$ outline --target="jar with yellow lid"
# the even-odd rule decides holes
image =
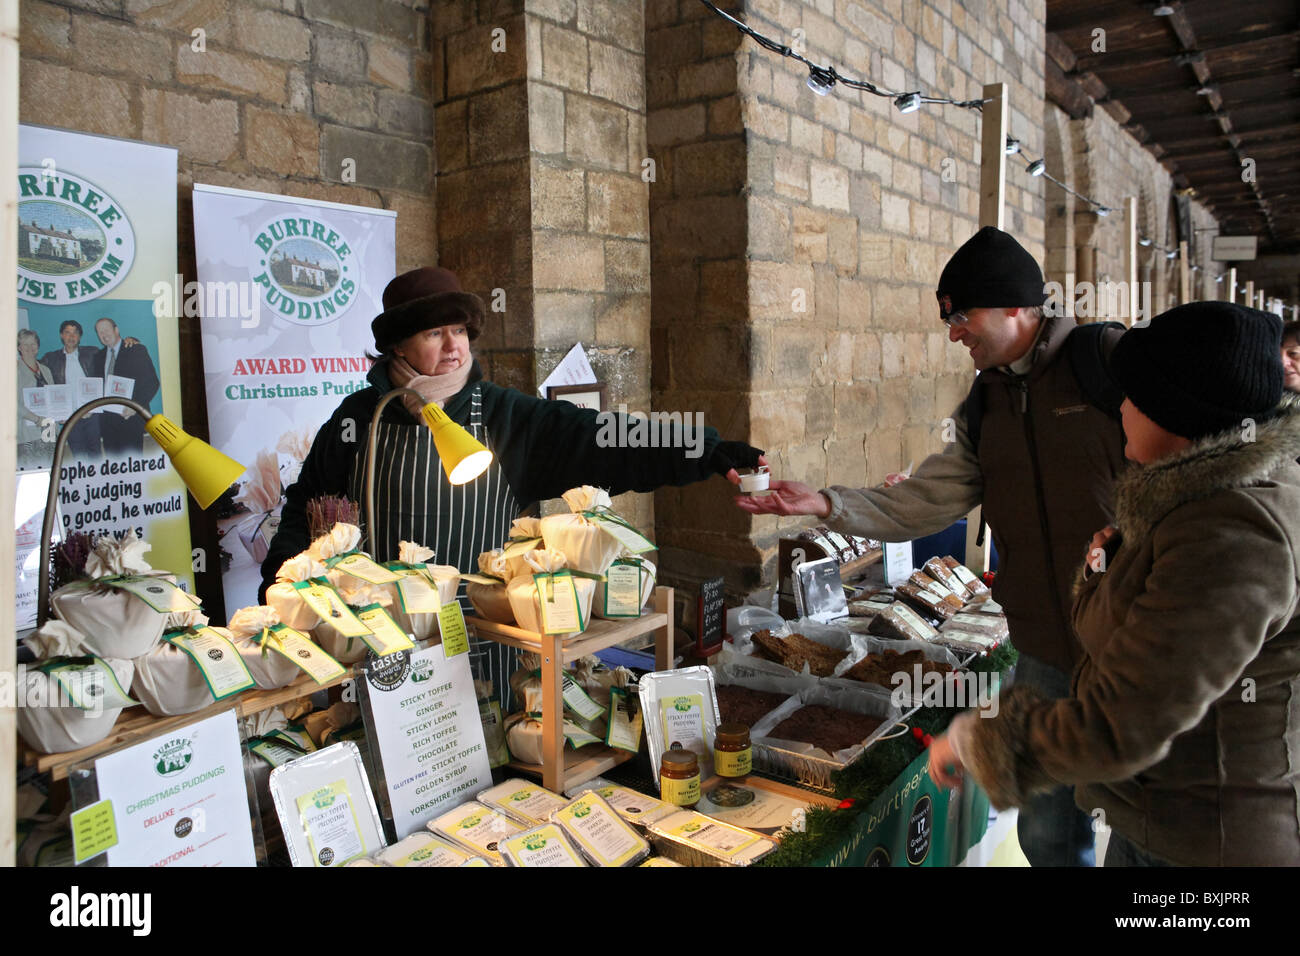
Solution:
[[[716,774],[733,784],[743,784],[745,780],[752,770],[752,750],[749,727],[743,723],[732,722],[719,725],[715,733],[714,746],[714,769]]]
[[[663,752],[660,763],[660,777],[661,799],[666,802],[687,809],[693,809],[699,801],[701,794],[701,783],[698,757],[694,752],[684,749],[673,749]]]

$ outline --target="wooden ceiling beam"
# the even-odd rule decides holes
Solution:
[[[1292,42],[1300,36],[1300,31],[1294,30],[1281,33],[1211,45],[1203,45],[1197,49],[1156,53],[1149,51],[1129,53],[1106,53],[1078,55],[1075,68],[1080,72],[1094,70],[1105,72],[1128,69],[1135,69],[1166,65],[1172,62],[1183,63],[1203,62],[1205,54],[1228,52],[1238,52],[1266,45]]]

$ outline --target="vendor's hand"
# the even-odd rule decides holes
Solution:
[[[740,482],[738,476],[734,477],[737,468],[756,468],[761,464],[765,464],[764,451],[753,447],[743,442],[723,440],[714,447],[709,463],[715,472],[726,477],[734,483]]]
[[[770,492],[765,495],[740,495],[734,500],[740,508],[754,514],[770,514],[787,516],[800,515],[813,515],[825,519],[831,514],[831,505],[826,496],[808,486],[798,482],[773,480],[770,484]]]
[[[725,475],[726,479],[739,487],[740,481],[740,476],[738,472],[735,468],[730,468]],[[768,462],[763,454],[759,454],[757,461],[759,466],[769,466]]]
[[[1106,547],[1111,538],[1117,534],[1117,528],[1109,525],[1094,534],[1088,546],[1085,556],[1085,565],[1092,570],[1099,570],[1104,568],[1104,562],[1099,561],[1106,552]]]
[[[931,778],[939,787],[950,788],[959,785],[963,777],[963,768],[952,745],[948,734],[932,739],[929,747],[928,764]]]
[[[885,487],[891,487],[900,483],[908,479],[909,475],[902,473],[889,473],[884,480]]]

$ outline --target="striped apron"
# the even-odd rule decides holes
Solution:
[[[434,549],[436,563],[453,566],[464,572],[476,572],[478,555],[505,543],[513,520],[522,510],[495,455],[489,468],[475,480],[459,487],[448,483],[430,430],[417,424],[378,422],[375,487],[375,559],[380,562],[397,559],[400,540],[407,540]],[[505,713],[509,713],[509,677],[517,667],[517,652],[508,646],[476,639],[470,642],[476,677],[489,679]],[[473,385],[468,431],[492,451],[492,444],[482,420],[482,385]],[[364,452],[355,457],[350,484],[352,499],[365,503]],[[461,584],[458,596],[464,612],[474,613]]]

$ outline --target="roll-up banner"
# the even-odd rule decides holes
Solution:
[[[40,530],[54,449],[60,427],[78,407],[95,398],[114,395],[130,399],[182,425],[177,322],[155,308],[161,287],[170,285],[176,272],[177,151],[173,148],[23,124],[19,128],[18,210],[17,459],[17,615],[19,629],[34,625]],[[81,420],[70,431],[62,467],[56,535],[84,532],[101,536],[133,530],[152,546],[146,558],[156,568],[173,572],[188,590],[193,584],[186,488],[153,439],[146,434],[141,416],[111,405]]]
[[[278,524],[285,489],[294,482],[317,430],[347,395],[364,387],[369,364],[364,353],[374,345],[369,323],[381,310],[382,290],[395,273],[395,212],[197,184],[193,194],[198,284],[178,294],[174,309],[184,315],[202,315],[202,339],[210,439],[215,446],[250,466],[236,488],[217,505],[226,614],[256,603],[261,564]]]

